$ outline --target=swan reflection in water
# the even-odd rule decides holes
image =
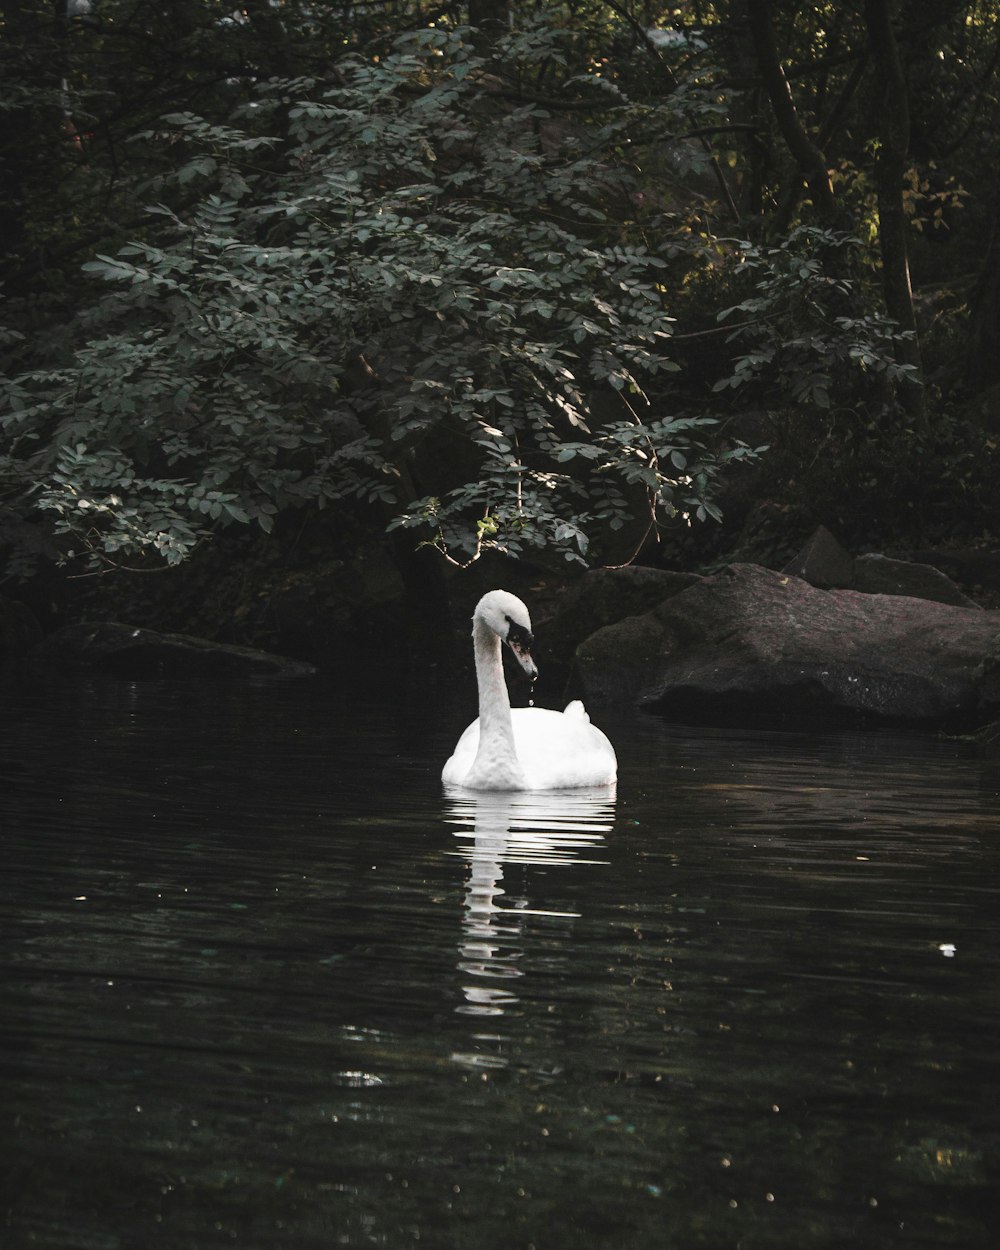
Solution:
[[[605,786],[592,789],[534,792],[475,792],[454,790],[449,793],[445,819],[456,828],[457,852],[470,863],[458,967],[465,977],[462,1003],[456,1011],[479,1016],[499,1016],[518,999],[512,988],[498,984],[525,975],[520,965],[521,951],[511,944],[521,935],[527,917],[575,918],[579,913],[531,909],[528,899],[507,902],[503,882],[504,864],[560,866],[607,863],[600,856],[605,836],[614,827],[615,789]]]

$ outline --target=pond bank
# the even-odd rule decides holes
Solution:
[[[959,586],[935,565],[869,553],[852,556],[821,526],[781,570],[750,562],[729,562],[707,572],[634,566],[567,574],[491,557],[442,581],[439,563],[416,605],[387,551],[305,563],[296,570],[266,562],[262,552],[237,564],[199,600],[191,588],[199,582],[198,568],[176,573],[177,595],[163,600],[164,578],[143,578],[121,579],[96,580],[63,614],[79,618],[45,629],[23,603],[0,598],[0,648],[9,663],[29,660],[40,671],[94,669],[133,679],[165,675],[206,677],[359,668],[369,672],[392,667],[449,673],[467,668],[466,619],[481,592],[502,584],[524,598],[532,614],[542,675],[538,693],[548,704],[580,692],[592,703],[642,707],[668,717],[739,725],[790,714],[826,724],[844,719],[965,728],[981,725],[1000,714],[1000,615],[992,605],[993,585]],[[978,562],[965,562],[981,577],[992,567],[983,552]]]

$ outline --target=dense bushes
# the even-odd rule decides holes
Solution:
[[[325,510],[356,522],[359,510],[462,564],[486,550],[546,549],[577,561],[627,557],[662,526],[716,517],[730,466],[769,446],[757,489],[823,513],[866,509],[875,528],[906,520],[915,498],[980,499],[994,445],[953,411],[960,384],[953,359],[926,362],[932,408],[924,422],[897,395],[923,385],[912,343],[881,311],[877,206],[872,192],[873,112],[863,22],[788,25],[775,16],[774,41],[792,41],[802,63],[794,87],[799,117],[839,152],[831,194],[839,216],[803,197],[802,172],[782,146],[797,118],[775,127],[759,84],[780,81],[780,63],[755,66],[735,7],[705,6],[700,24],[671,10],[652,32],[627,5],[510,6],[511,27],[482,34],[462,25],[461,5],[426,16],[417,4],[376,4],[346,21],[310,4],[252,5],[236,14],[187,1],[152,15],[130,0],[109,0],[53,36],[29,2],[9,32],[21,55],[5,104],[24,123],[2,158],[22,173],[11,217],[0,464],[0,538],[17,573],[46,558],[98,568],[176,564],[223,525],[252,525],[268,533],[281,516]],[[952,70],[968,86],[988,81],[996,22],[980,13]],[[950,219],[987,218],[982,199],[941,170]],[[899,191],[903,210],[933,174],[913,167]],[[962,25],[936,16],[930,28],[943,47]],[[948,223],[913,211],[912,223],[942,236]],[[37,139],[39,177],[24,156]]]
[[[217,524],[252,521],[267,530],[284,509],[329,506],[344,498],[362,498],[459,561],[494,546],[514,554],[541,544],[582,559],[594,532],[624,526],[641,495],[648,518],[714,515],[713,484],[721,465],[749,454],[739,443],[713,449],[704,437],[711,418],[674,412],[664,378],[673,370],[664,259],[609,208],[632,194],[634,176],[615,155],[628,142],[636,111],[592,77],[573,82],[575,100],[594,109],[566,125],[540,105],[508,100],[464,31],[429,30],[397,37],[388,56],[343,58],[326,81],[261,82],[224,126],[190,113],[170,115],[138,140],[170,148],[176,166],[144,235],[83,267],[110,288],[82,316],[83,340],[65,364],[24,374],[8,383],[5,425],[13,444],[3,466],[7,496],[51,517],[61,557],[126,563],[153,553],[176,563]],[[557,53],[556,37],[536,31],[506,39],[501,52],[507,66]],[[596,392],[606,395],[599,427],[590,416]],[[640,119],[645,133],[656,127],[647,108]]]

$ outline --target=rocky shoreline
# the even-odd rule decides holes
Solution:
[[[542,666],[595,705],[639,708],[670,718],[748,723],[778,716],[806,717],[820,724],[847,720],[939,727],[984,725],[1000,716],[1000,610],[980,603],[935,565],[872,554],[852,556],[822,527],[781,570],[736,560],[703,574],[636,566],[588,571],[575,579],[525,578],[521,566],[508,566],[526,585],[511,585],[529,601],[542,648]],[[306,676],[325,666],[321,657],[278,655],[269,650],[191,636],[182,632],[104,620],[74,621],[45,634],[22,603],[0,597],[0,648],[7,664],[46,674],[97,672],[126,679]],[[453,588],[453,615],[463,620],[459,606],[479,591],[468,579]],[[378,608],[384,615],[387,596],[385,577],[379,577]],[[339,633],[359,627],[341,612]],[[364,598],[353,589],[352,607],[364,609]],[[336,627],[330,638],[330,656],[338,651]]]

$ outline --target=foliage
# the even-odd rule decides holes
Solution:
[[[0,207],[0,275],[9,301],[1,334],[0,535],[20,571],[40,556],[143,568],[178,562],[222,525],[274,526],[293,511],[324,508],[390,525],[462,562],[487,549],[551,548],[577,560],[633,549],[647,528],[718,515],[730,465],[750,454],[730,433],[771,445],[759,488],[871,513],[890,532],[912,500],[937,498],[981,516],[996,447],[954,408],[999,377],[1000,227],[995,189],[1000,20],[983,1],[896,6],[896,38],[910,84],[911,142],[899,195],[930,404],[928,427],[916,426],[896,400],[915,341],[888,322],[879,285],[880,202],[874,182],[884,117],[862,8],[766,6],[797,123],[832,174],[832,208],[814,202],[770,96],[758,92],[763,54],[747,36],[745,4],[502,4],[510,25],[478,33],[459,26],[472,7],[392,0],[352,7],[255,0],[238,9],[196,0],[152,7],[130,0],[64,7],[26,0],[3,11],[0,160],[8,193]]]
[[[638,121],[627,101],[590,77],[573,80],[574,102],[588,107],[569,126],[540,105],[506,97],[466,31],[426,29],[397,37],[388,55],[344,57],[325,82],[307,79],[261,81],[225,125],[190,112],[170,114],[135,141],[169,147],[175,162],[146,235],[83,266],[108,288],[86,313],[86,335],[69,362],[10,380],[3,422],[12,447],[4,466],[5,493],[52,517],[63,555],[117,563],[154,553],[175,564],[218,524],[252,521],[268,531],[285,510],[363,499],[459,560],[493,546],[514,554],[543,544],[582,560],[595,525],[623,526],[640,490],[650,517],[718,515],[711,491],[722,464],[749,454],[741,445],[713,451],[704,438],[708,418],[663,416],[664,379],[674,370],[660,256],[613,221],[607,206],[630,193],[629,173],[613,157]],[[508,37],[500,53],[507,65],[526,66],[559,52],[555,36],[538,25]],[[615,415],[593,427],[589,407],[597,391],[612,396]],[[655,124],[647,107],[640,117],[645,133]]]
[[[825,413],[837,408],[850,414],[884,419],[878,408],[891,410],[895,388],[913,369],[898,362],[895,345],[902,334],[882,313],[866,311],[856,275],[861,242],[851,236],[804,225],[795,229],[777,246],[756,245],[746,241],[731,241],[742,271],[737,282],[750,288],[748,296],[718,313],[719,322],[737,320],[729,341],[739,349],[731,373],[715,382],[715,391],[738,390],[744,403],[749,396],[782,396],[784,414]]]

